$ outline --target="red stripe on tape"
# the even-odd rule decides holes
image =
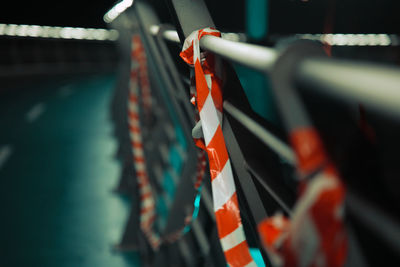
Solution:
[[[142,195],[141,196],[140,198],[142,201],[146,199],[147,198],[152,197],[152,193],[151,192],[147,192],[149,193],[146,193]]]
[[[245,266],[251,262],[253,260],[249,252],[249,249],[246,241],[243,241],[238,245],[224,252],[226,258],[230,265],[231,266],[240,267]]]
[[[155,208],[154,205],[151,205],[151,206],[144,208],[143,207],[140,211],[141,214],[149,213],[147,212],[154,211]]]
[[[134,126],[130,125],[129,128],[130,132],[136,133],[139,134],[141,133],[141,129],[137,126]]]
[[[209,92],[206,79],[205,79],[203,71],[200,64],[199,60],[196,60],[195,65],[195,76],[196,80],[197,96],[196,100],[199,113],[201,111],[208,96]]]
[[[143,149],[143,144],[139,142],[131,142],[131,144],[132,148],[137,149]]]
[[[141,156],[134,156],[134,162],[138,162],[136,163],[140,162],[144,163],[145,161],[145,159]]]
[[[130,111],[128,113],[129,118],[133,120],[139,120],[139,117],[138,113]]]
[[[300,128],[302,129],[297,129],[290,134],[290,140],[293,148],[297,156],[298,162],[298,167],[301,171],[306,173],[314,171],[323,164],[326,163],[327,157],[324,150],[318,134],[314,128]]]
[[[227,202],[218,210],[215,213],[217,225],[218,227],[219,237],[222,238],[233,232],[236,228],[240,226],[240,221],[241,221],[240,217],[238,201],[236,191]]]
[[[222,130],[220,126],[221,125],[219,125],[212,139],[208,145],[207,146],[207,151],[209,160],[209,164],[211,177],[212,180],[217,177],[217,175],[221,172],[225,165],[229,157],[225,146],[225,143]]]
[[[138,101],[138,100],[137,96],[136,96],[132,94],[130,94],[129,101],[135,103],[139,102]]]

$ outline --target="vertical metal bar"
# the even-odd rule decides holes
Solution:
[[[192,222],[192,230],[196,238],[198,243],[201,250],[202,256],[204,256],[208,254],[210,247],[208,240],[201,225],[197,219]]]
[[[164,57],[164,63],[168,70],[173,82],[176,86],[178,95],[182,96],[182,100],[186,98],[185,89],[184,84],[183,86],[182,80],[179,76],[179,73],[174,64],[163,37],[163,33],[168,30],[173,28],[170,26],[161,25],[158,34],[156,35],[156,39],[159,46],[161,52]],[[188,117],[190,118],[194,118],[194,109],[188,101],[182,101],[183,106]],[[194,125],[194,120],[192,120],[193,123],[192,128]]]
[[[178,247],[184,260],[186,264],[186,266],[194,266],[194,260],[191,253],[187,243],[185,239],[183,238],[178,241]]]
[[[208,27],[216,27],[203,0],[166,0],[167,4],[169,7],[171,13],[176,20],[178,34],[182,43],[193,31],[203,28]]]

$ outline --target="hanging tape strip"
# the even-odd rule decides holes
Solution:
[[[293,76],[297,69],[297,63],[310,57],[322,57],[324,53],[322,47],[315,42],[305,41],[296,41],[282,50],[273,67],[270,77],[273,91],[285,125],[289,132],[290,142],[296,157],[298,178],[300,182],[298,188],[298,197],[290,219],[284,218],[279,219],[282,215],[268,218],[258,226],[261,238],[264,242],[266,250],[274,264],[278,266],[296,266],[309,267],[313,266],[330,267],[338,267],[344,264],[347,251],[347,236],[344,221],[344,209],[345,187],[338,175],[335,167],[326,153],[317,129],[313,126],[304,106],[296,89],[293,85]]]
[[[206,164],[205,152],[201,151],[198,154],[198,163],[195,177],[194,186],[197,193],[194,202],[193,214],[189,214],[185,219],[184,224],[182,228],[166,236],[162,237],[155,233],[153,229],[156,214],[155,207],[155,202],[147,173],[141,134],[141,127],[139,112],[140,105],[139,100],[139,89],[140,87],[141,98],[145,114],[150,115],[152,103],[150,82],[147,73],[147,63],[145,51],[139,35],[132,36],[132,47],[131,54],[132,60],[130,86],[129,99],[129,125],[131,137],[132,150],[134,159],[134,165],[139,185],[139,191],[141,204],[140,219],[140,225],[142,230],[153,249],[157,249],[163,242],[173,243],[180,239],[186,233],[190,230],[192,222],[197,216],[199,208],[199,203],[201,191],[201,186],[205,172]]]
[[[220,60],[211,54],[207,54],[204,58],[201,58],[199,42],[202,37],[206,35],[221,36],[220,32],[211,28],[206,28],[201,30],[195,31],[185,40],[183,48],[180,54],[183,60],[195,68],[196,92],[195,100],[201,121],[204,140],[196,140],[196,144],[201,148],[205,149],[208,155],[212,186],[213,198],[217,227],[221,245],[224,252],[227,263],[231,266],[256,266],[251,256],[242,225],[236,191],[231,166],[222,131],[222,107],[223,101],[222,97],[221,64]]]
[[[140,226],[149,243],[154,250],[157,250],[160,244],[160,237],[153,231],[153,225],[156,218],[155,203],[154,197],[146,168],[146,162],[144,154],[139,111],[140,104],[139,101],[139,85],[142,93],[143,105],[145,109],[145,112],[149,113],[151,106],[151,96],[149,80],[147,74],[147,61],[143,46],[139,35],[133,35],[132,40],[131,68],[128,110],[129,125],[132,149],[134,167],[136,171],[136,176],[138,180],[140,200]]]
[[[290,220],[280,215],[276,215],[261,222],[258,226],[259,231],[265,247],[272,260],[276,266],[305,266],[340,267],[345,263],[348,243],[345,227],[343,220],[345,188],[333,166],[324,152],[322,143],[318,134],[314,128],[296,129],[291,135],[291,142],[298,158],[298,171],[303,174],[313,173],[313,177],[302,181],[299,198],[294,208],[293,216]]]

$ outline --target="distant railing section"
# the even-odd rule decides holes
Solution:
[[[115,30],[86,28],[66,27],[58,27],[31,25],[0,24],[0,77],[45,74],[58,74],[75,72],[94,72],[106,70],[115,67],[118,57],[115,45],[115,41],[119,38],[119,33]]]

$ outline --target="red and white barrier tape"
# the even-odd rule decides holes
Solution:
[[[212,186],[214,209],[220,242],[224,252],[227,263],[231,266],[256,266],[251,256],[242,225],[234,181],[231,166],[222,131],[222,107],[223,101],[222,97],[221,64],[220,60],[210,53],[201,59],[199,42],[203,36],[208,35],[221,36],[220,32],[214,29],[206,28],[192,33],[185,41],[182,52],[180,54],[183,60],[195,68],[196,92],[196,102],[200,117],[204,139],[204,142],[196,142],[200,148],[205,148],[208,155]]]
[[[348,243],[345,226],[343,221],[345,189],[334,167],[330,162],[324,151],[319,135],[313,128],[296,130],[291,136],[291,142],[299,161],[298,170],[301,175],[313,173],[313,178],[301,180],[299,198],[295,206],[292,218],[288,219],[281,215],[274,216],[265,220],[258,225],[259,232],[269,256],[276,266],[296,266],[309,267],[313,266],[330,267],[336,267],[343,266],[346,259]]]
[[[148,70],[146,54],[143,45],[141,41],[140,36],[134,35],[132,41],[132,42],[135,47],[135,41],[137,45],[139,45],[137,49],[134,48],[130,51],[132,52],[131,57],[139,63],[138,68],[138,80],[140,87],[141,101],[144,108],[145,113],[149,114],[151,110],[152,105],[151,88],[150,81],[148,75]]]
[[[146,162],[143,147],[143,143],[141,131],[141,124],[139,114],[140,105],[139,100],[139,86],[141,87],[143,103],[145,109],[150,109],[151,105],[151,99],[150,86],[147,74],[147,62],[145,52],[139,35],[134,35],[132,38],[131,70],[128,108],[128,115],[129,127],[133,156],[133,162],[136,172],[136,176],[138,180],[140,200],[140,225],[141,229],[148,240],[152,248],[156,250],[160,244],[160,238],[153,230],[153,225],[156,218],[155,202],[146,167]]]
[[[129,122],[132,148],[134,159],[134,166],[136,171],[136,175],[139,183],[139,191],[141,203],[140,206],[140,223],[141,229],[145,235],[153,249],[157,249],[163,242],[173,243],[180,239],[184,234],[184,229],[191,224],[193,218],[191,213],[187,215],[184,222],[184,226],[180,229],[164,237],[160,238],[153,230],[153,225],[156,218],[155,202],[148,176],[146,166],[144,155],[142,138],[140,125],[139,112],[140,105],[139,100],[139,87],[140,89],[140,95],[145,114],[150,114],[152,102],[150,82],[148,76],[146,55],[139,35],[132,36],[132,47],[131,54],[132,60],[130,84],[129,99]],[[198,190],[202,183],[206,166],[205,152],[201,151],[198,154],[198,161],[197,170],[195,176],[195,189]]]

